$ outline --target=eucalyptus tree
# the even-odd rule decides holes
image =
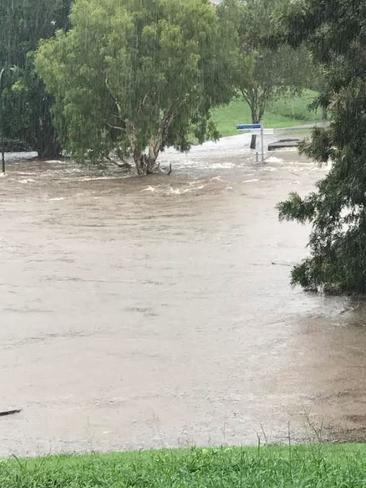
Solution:
[[[200,143],[207,137],[218,137],[210,112],[212,106],[227,101],[233,93],[228,78],[228,62],[222,39],[227,36],[218,20],[215,7],[207,0],[76,0],[70,17],[71,27],[67,33],[59,32],[55,38],[42,43],[36,58],[37,69],[54,101],[54,120],[63,143],[77,160],[101,161],[114,155],[123,160],[132,159],[140,175],[150,174],[158,169],[158,156],[167,146],[173,146],[182,151],[189,149],[193,135]]]
[[[322,163],[331,161],[332,165],[327,175],[317,186],[314,192],[302,198],[297,194],[291,194],[288,200],[279,205],[280,217],[313,224],[309,245],[312,255],[294,268],[292,275],[293,282],[314,290],[321,288],[329,291],[366,293],[366,97],[366,0],[347,2],[339,0],[304,0],[291,5],[284,17],[285,37],[283,25],[279,31],[281,37],[295,47],[306,40],[315,58],[323,65],[326,83],[319,101],[320,105],[327,109],[330,116],[330,128],[315,129],[311,142],[303,148],[307,154]]]
[[[260,123],[269,103],[282,96],[297,93],[307,86],[312,74],[311,59],[308,51],[305,47],[300,45],[295,49],[288,45],[282,45],[272,46],[269,40],[276,31],[276,18],[289,0],[224,0],[219,9],[219,13],[231,9],[235,15],[237,20],[239,48],[237,61],[232,68],[235,74],[235,83],[238,91],[250,108],[252,123]],[[251,147],[255,147],[256,137],[253,135]]]

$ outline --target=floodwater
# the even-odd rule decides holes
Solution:
[[[98,170],[57,162],[12,161],[6,177],[0,179],[0,383],[1,387],[0,410],[22,409],[21,414],[0,418],[0,455],[29,455],[77,451],[135,449],[193,445],[247,444],[261,442],[320,440],[361,440],[366,438],[366,307],[362,301],[304,293],[289,286],[290,267],[307,254],[306,244],[309,228],[293,223],[278,223],[275,205],[291,191],[308,192],[327,171],[289,151],[272,154],[264,165],[257,164],[247,149],[247,136],[238,136],[195,148],[188,154],[164,153],[161,166],[173,163],[173,175],[142,178],[127,177],[119,168]]]

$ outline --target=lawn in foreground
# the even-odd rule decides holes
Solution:
[[[320,111],[314,111],[309,109],[309,105],[313,102],[317,95],[314,91],[306,90],[301,96],[284,97],[272,103],[265,114],[263,122],[265,127],[270,128],[283,128],[312,123],[322,120]],[[233,100],[230,104],[218,108],[213,111],[213,118],[221,135],[226,136],[237,134],[236,125],[239,123],[251,123],[251,116],[249,106],[241,97]]]
[[[100,455],[96,454],[81,456],[62,456],[28,460],[3,460],[0,465],[0,488],[110,488],[139,487],[160,488],[185,487],[190,488],[205,487],[251,487],[272,487],[325,488],[366,487],[366,443],[352,445],[319,445],[282,447],[274,446],[255,448],[227,448],[153,451],[149,452]]]

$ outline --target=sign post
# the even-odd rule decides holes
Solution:
[[[264,163],[264,132],[266,132],[266,134],[272,134],[274,133],[273,129],[264,129],[263,124],[259,123],[255,123],[257,124],[239,124],[235,127],[239,130],[243,130],[247,131],[252,134],[259,135],[261,139],[261,162]]]
[[[263,164],[264,162],[264,132],[263,125],[261,125],[261,130],[260,128],[261,134],[261,160]]]

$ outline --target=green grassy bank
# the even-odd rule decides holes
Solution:
[[[309,106],[316,97],[316,92],[307,90],[300,96],[286,97],[278,100],[269,106],[263,121],[266,128],[280,128],[291,127],[321,121],[321,116],[320,111],[310,111]],[[229,105],[217,108],[212,114],[221,135],[225,136],[237,134],[236,124],[241,123],[250,123],[251,119],[250,110],[248,105],[241,97],[232,101]]]
[[[150,452],[79,456],[65,456],[28,460],[8,460],[0,462],[0,488],[130,488],[134,487],[149,488],[210,488],[270,487],[327,488],[366,487],[366,445],[356,445],[312,445],[305,447],[295,447],[231,448],[154,451]]]

